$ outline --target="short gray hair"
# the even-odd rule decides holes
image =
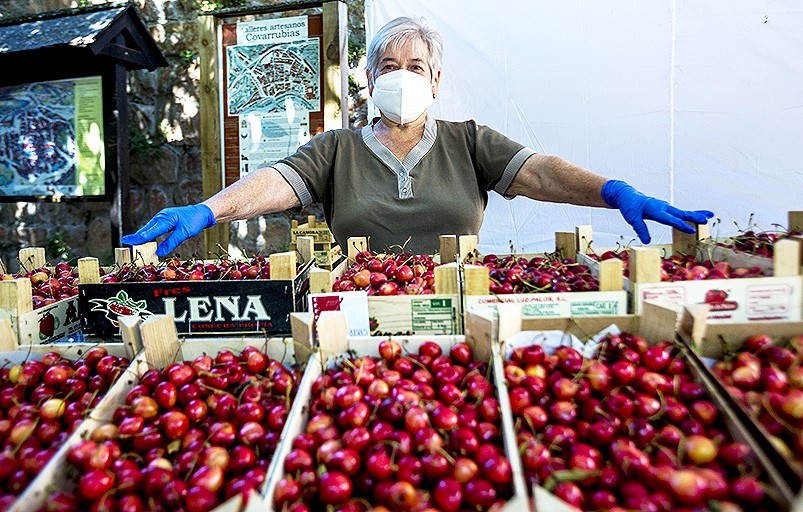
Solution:
[[[400,46],[413,38],[418,38],[426,45],[429,51],[429,62],[430,70],[433,76],[441,69],[443,46],[441,34],[432,23],[423,18],[418,19],[407,17],[398,17],[380,28],[374,36],[367,50],[367,69],[373,78],[379,67],[381,57],[388,48]]]

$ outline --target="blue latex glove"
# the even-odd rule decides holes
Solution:
[[[172,231],[170,235],[159,245],[156,252],[157,256],[165,256],[173,252],[176,247],[186,240],[196,235],[205,229],[214,226],[216,222],[214,215],[210,208],[203,204],[197,204],[189,206],[166,208],[157,213],[150,221],[135,233],[121,237],[122,243],[128,245],[137,245],[153,241],[158,237]]]
[[[694,233],[695,229],[684,221],[691,221],[697,224],[705,224],[709,218],[713,217],[713,212],[705,210],[690,211],[682,210],[674,207],[665,201],[647,196],[638,191],[623,181],[609,180],[604,185],[601,192],[602,199],[610,206],[619,210],[626,221],[632,226],[642,243],[647,244],[652,240],[644,220],[652,220],[675,228],[686,233]]]

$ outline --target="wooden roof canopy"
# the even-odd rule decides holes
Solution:
[[[117,3],[43,13],[38,15],[0,21],[0,65],[22,64],[26,66],[61,67],[80,71],[88,61],[94,61],[96,66],[101,63],[123,65],[128,71],[143,69],[152,71],[159,67],[167,67],[167,62],[143,22],[136,6],[130,3]],[[8,84],[16,73],[10,73],[6,67],[0,82]],[[57,74],[51,68],[49,75]]]

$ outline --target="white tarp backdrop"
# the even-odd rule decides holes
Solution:
[[[798,1],[715,0],[710,2],[586,0],[571,2],[508,0],[501,3],[475,0],[365,0],[366,37],[369,42],[378,28],[397,16],[423,16],[433,22],[443,34],[445,47],[440,92],[430,112],[437,118],[452,120],[475,119],[540,152],[559,155],[605,176],[626,181],[647,194],[671,201],[680,208],[713,210],[720,221],[711,231],[721,237],[737,233],[736,223],[745,228],[751,213],[758,229],[773,229],[773,223],[785,225],[788,210],[803,210],[803,29],[803,8]],[[573,231],[575,225],[593,224],[596,247],[614,246],[618,241],[630,242],[636,235],[616,211],[535,202],[521,197],[508,202],[492,192],[480,238],[481,252],[509,252],[511,244],[516,251],[532,252],[554,249],[554,231]],[[669,243],[670,230],[648,221],[654,243]]]

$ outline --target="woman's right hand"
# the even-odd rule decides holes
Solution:
[[[214,226],[216,222],[214,214],[209,207],[204,204],[198,204],[189,206],[165,208],[158,213],[146,224],[135,233],[121,237],[122,243],[128,245],[137,245],[153,241],[160,236],[172,231],[172,234],[159,244],[156,252],[157,256],[165,256],[170,254],[184,241],[198,234],[206,228]]]

